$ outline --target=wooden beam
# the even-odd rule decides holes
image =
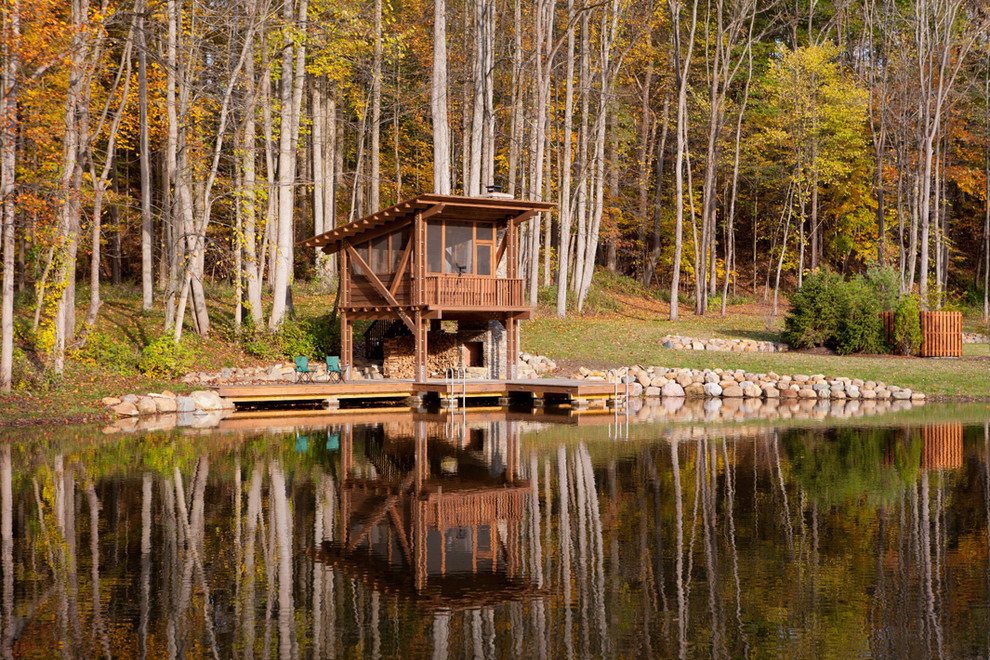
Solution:
[[[392,281],[389,287],[389,292],[394,296],[396,293],[407,268],[414,243],[413,237],[410,235],[405,248],[400,258],[397,270],[393,276]]]
[[[507,229],[497,247],[492,273],[496,272],[500,263],[507,246],[509,233]]]
[[[361,269],[362,269],[375,290],[384,298],[389,305],[397,308],[401,307],[398,302],[360,255],[349,243],[346,247],[348,254]],[[412,320],[403,310],[399,309],[397,313],[410,330],[415,331],[415,326]]]
[[[509,223],[520,223],[524,221],[529,219],[541,211],[535,210],[529,210],[522,213],[509,218]]]
[[[421,219],[426,219],[432,216],[443,212],[446,206],[443,202],[432,206],[421,213]]]

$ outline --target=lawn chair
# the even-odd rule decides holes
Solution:
[[[294,358],[295,362],[295,373],[297,381],[301,379],[311,382],[313,377],[316,373],[315,369],[310,369],[308,363],[308,357],[304,356],[297,356]]]
[[[343,382],[343,375],[340,364],[340,356],[326,356],[326,366],[328,382]]]

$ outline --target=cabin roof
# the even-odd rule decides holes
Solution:
[[[556,204],[547,202],[487,197],[474,197],[424,194],[403,201],[393,206],[324,233],[299,242],[296,246],[322,248],[325,253],[332,254],[340,249],[345,239],[357,239],[362,235],[388,225],[400,226],[412,221],[418,211],[428,217],[451,220],[485,220],[501,222],[523,222],[539,212],[552,210]]]

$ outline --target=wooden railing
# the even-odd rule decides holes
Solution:
[[[523,279],[516,279],[463,275],[434,275],[425,278],[425,297],[424,304],[446,307],[466,307],[482,309],[493,308],[510,308],[523,306]]]

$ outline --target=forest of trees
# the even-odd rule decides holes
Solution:
[[[0,87],[0,172],[3,271],[0,391],[10,390],[14,299],[33,310],[32,342],[55,374],[62,372],[67,348],[83,340],[101,312],[100,282],[140,281],[144,308],[165,310],[164,331],[178,341],[184,328],[209,334],[208,286],[230,282],[238,300],[235,328],[278,330],[286,317],[293,278],[334,280],[333,260],[294,250],[293,243],[422,192],[475,195],[496,184],[515,197],[556,201],[556,212],[527,223],[522,253],[530,300],[555,289],[558,315],[584,305],[596,263],[669,293],[671,320],[678,318],[679,294],[694,300],[696,314],[723,307],[738,288],[765,298],[819,266],[849,274],[878,263],[897,269],[905,292],[914,290],[930,308],[966,295],[986,311],[990,248],[990,11],[983,0],[606,0],[487,0],[384,3],[376,0],[3,0]],[[76,286],[89,283],[86,309],[76,303]]]

